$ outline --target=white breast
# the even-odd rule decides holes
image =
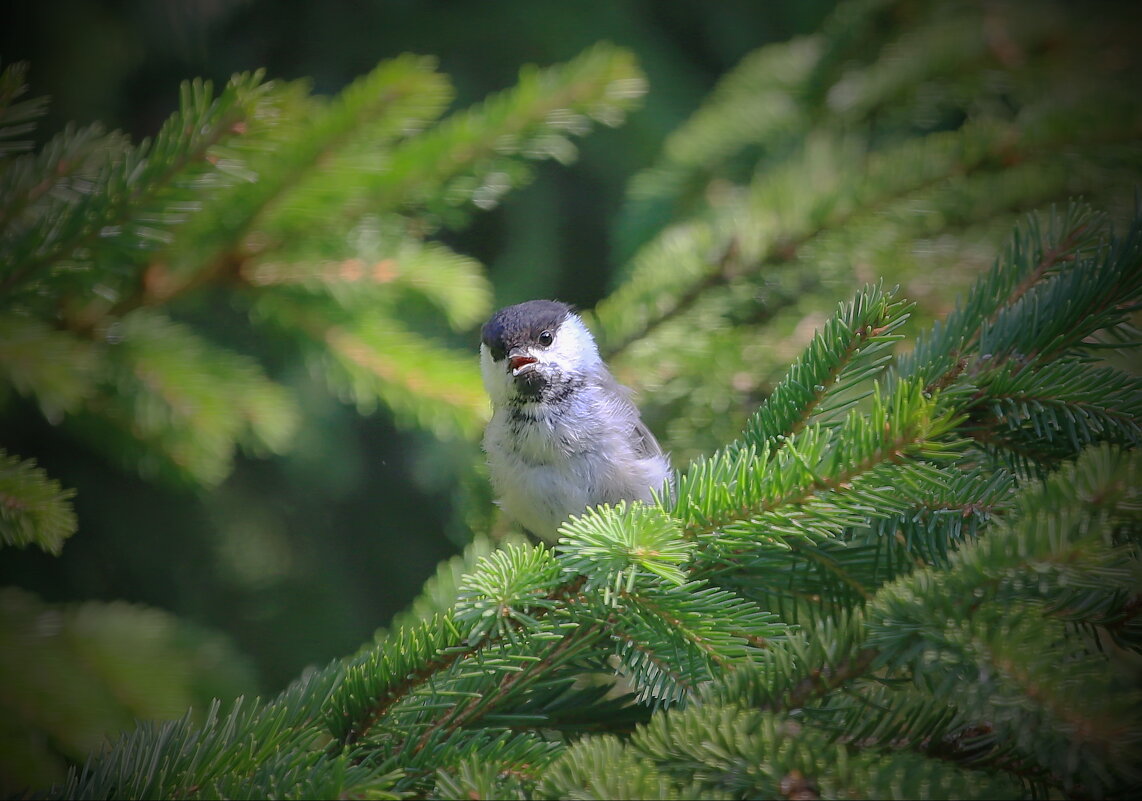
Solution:
[[[580,514],[589,506],[626,500],[652,501],[651,491],[661,489],[669,474],[669,464],[663,454],[648,457],[636,455],[630,435],[638,415],[625,401],[618,406],[596,386],[577,393],[574,401],[561,407],[559,416],[544,412],[537,403],[514,414],[507,408],[497,409],[486,431],[484,444],[494,488],[504,511],[537,536],[554,542],[558,527],[570,514]]]

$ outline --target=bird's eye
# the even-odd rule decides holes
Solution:
[[[539,344],[545,347],[549,346],[552,344],[554,337],[553,333],[549,330],[545,330],[539,334],[538,339]]]

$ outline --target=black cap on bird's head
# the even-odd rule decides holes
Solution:
[[[496,312],[482,328],[482,341],[488,348],[494,360],[498,362],[508,356],[513,349],[538,345],[546,347],[552,343],[550,339],[573,310],[569,305],[558,301],[546,300],[533,300],[504,308]]]
[[[556,333],[564,322],[574,312],[569,305],[558,301],[546,300],[533,300],[504,308],[496,312],[482,328],[482,340],[493,360],[498,363],[507,360],[505,368],[516,380],[521,389],[535,392],[543,382],[543,378],[534,368],[538,360],[531,352],[538,348],[546,348],[552,344]]]

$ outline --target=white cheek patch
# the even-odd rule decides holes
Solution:
[[[497,365],[486,345],[480,344],[480,360],[481,374],[486,391],[495,406],[499,406],[506,402],[511,392],[511,379],[501,364]]]
[[[571,314],[561,324],[551,345],[547,347],[531,346],[527,354],[536,361],[509,370],[503,361],[496,363],[485,343],[480,344],[480,362],[482,379],[486,390],[495,407],[501,407],[516,395],[515,379],[537,369],[548,376],[569,375],[591,371],[601,363],[597,347],[591,334],[578,315]]]
[[[535,349],[531,351],[532,355],[539,356],[543,362],[555,365],[565,372],[573,372],[584,371],[598,364],[600,360],[594,339],[578,315],[570,314],[560,327],[551,346],[545,349]]]

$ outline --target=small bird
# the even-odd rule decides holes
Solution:
[[[493,416],[487,426],[483,443],[499,507],[539,539],[556,542],[558,526],[571,514],[580,514],[593,505],[637,500],[651,502],[653,491],[669,491],[673,478],[668,458],[641,419],[627,389],[616,382],[601,358],[591,332],[568,304],[551,300],[533,300],[498,310],[483,327],[480,351],[482,379],[493,404]]]

